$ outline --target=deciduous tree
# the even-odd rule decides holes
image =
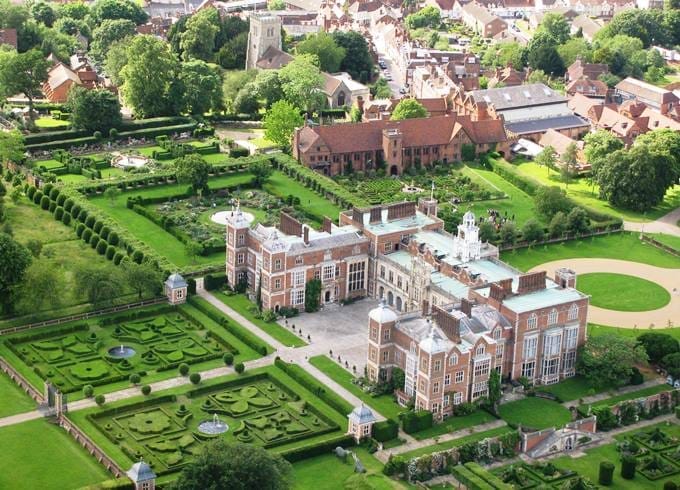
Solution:
[[[136,34],[136,25],[133,21],[126,19],[114,19],[116,20],[106,19],[92,32],[92,39],[89,49],[89,53],[94,59],[100,63],[104,61],[111,45],[125,38]]]
[[[20,162],[24,157],[25,150],[23,134],[16,130],[12,130],[10,131],[0,131],[0,162],[5,162],[9,161],[16,162]]]
[[[390,120],[396,121],[414,118],[420,118],[427,117],[428,113],[425,107],[417,99],[408,98],[400,101],[393,111]]]
[[[271,141],[284,148],[288,148],[291,143],[291,138],[295,128],[300,127],[305,123],[299,109],[292,104],[286,101],[278,101],[273,104],[271,108],[267,113],[264,120],[265,133],[265,137]]]
[[[295,106],[304,109],[308,114],[314,110],[319,109],[325,105],[325,96],[322,91],[323,82],[323,78],[318,67],[318,61],[316,56],[306,54],[297,56],[288,64],[279,70],[279,77],[284,95],[289,102]]]
[[[49,63],[40,50],[34,49],[23,53],[9,52],[3,52],[0,58],[0,95],[6,97],[22,93],[28,98],[29,114],[33,115],[33,100],[42,95],[42,84],[47,78],[47,72],[49,67]]]
[[[0,303],[3,313],[12,313],[16,294],[16,289],[22,282],[29,266],[31,262],[31,254],[24,246],[17,242],[10,236],[4,233],[0,233],[0,261]]]
[[[217,35],[220,30],[220,21],[217,9],[213,8],[205,8],[190,16],[186,24],[186,29],[180,36],[180,49],[183,60],[198,59],[205,61],[211,61],[213,57],[213,52],[215,48],[215,40]]]
[[[637,364],[645,364],[648,358],[644,348],[635,339],[624,337],[614,334],[606,334],[595,336],[590,336],[580,351],[578,358],[578,372],[583,375],[595,385],[599,387],[617,387],[626,384],[629,380],[633,371],[632,368]]]
[[[367,83],[370,79],[373,68],[373,61],[368,44],[365,38],[359,32],[351,31],[335,31],[332,35],[336,43],[345,50],[345,55],[340,65],[340,70],[349,73],[353,79],[358,80],[362,83]]]
[[[97,0],[90,6],[90,13],[97,24],[101,24],[105,19],[128,19],[139,25],[147,22],[148,16],[140,6],[131,0]]]
[[[297,53],[315,55],[319,61],[319,68],[323,71],[332,73],[338,71],[345,56],[346,52],[344,48],[337,45],[333,36],[325,32],[321,32],[309,36],[298,44],[296,48]]]
[[[181,64],[180,78],[184,91],[184,110],[190,114],[195,115],[202,115],[210,110],[217,111],[221,110],[223,105],[222,96],[222,85],[221,72],[218,66],[209,64],[200,60],[193,60]]]
[[[96,309],[112,303],[113,299],[121,295],[123,287],[123,282],[119,271],[116,269],[103,268],[94,266],[87,266],[75,271],[76,293],[85,297]]]
[[[96,89],[90,90],[77,86],[69,91],[67,106],[71,112],[70,120],[73,127],[90,131],[98,131],[107,134],[111,128],[117,127],[121,124],[122,119],[118,97],[110,91],[105,89]]]
[[[163,283],[162,275],[158,269],[148,262],[143,262],[140,264],[130,261],[126,261],[122,268],[124,277],[126,284],[136,292],[140,301],[143,297],[144,293],[151,295],[157,295],[162,291]]]
[[[179,182],[189,184],[195,192],[200,192],[207,188],[207,184],[209,176],[210,166],[200,155],[194,154],[190,154],[175,160],[174,167],[176,176]]]

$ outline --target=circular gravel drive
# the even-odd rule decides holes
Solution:
[[[575,258],[548,262],[535,267],[531,271],[546,270],[549,277],[553,276],[555,270],[562,267],[573,269],[577,274],[576,288],[579,289],[579,274],[603,273],[622,274],[648,280],[664,288],[670,295],[670,301],[663,307],[651,311],[637,312],[617,311],[589,305],[588,321],[596,324],[627,328],[632,328],[636,327],[645,328],[653,324],[657,328],[669,327],[669,321],[672,326],[680,326],[680,269],[674,269],[662,268],[636,262],[608,259]]]

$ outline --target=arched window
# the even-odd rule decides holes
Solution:
[[[553,325],[557,323],[558,315],[558,314],[557,310],[553,308],[549,314],[548,317],[548,325]]]
[[[387,295],[388,301],[388,305],[392,306],[394,301],[394,297],[392,291],[388,292],[388,297]]]
[[[574,320],[578,318],[579,310],[579,308],[576,303],[573,303],[569,309],[568,314],[568,319],[570,320]]]
[[[537,315],[533,312],[527,319],[527,329],[533,329],[537,328]]]
[[[402,301],[401,297],[397,297],[396,300],[396,308],[398,311],[402,311]]]

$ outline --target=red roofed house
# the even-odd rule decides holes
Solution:
[[[566,77],[568,81],[575,80],[586,77],[590,79],[598,79],[600,75],[609,73],[608,66],[607,64],[597,63],[584,63],[580,57],[567,68],[567,72]]]
[[[421,164],[427,166],[436,161],[451,162],[460,160],[462,145],[474,144],[477,154],[494,149],[508,155],[508,143],[502,119],[485,117],[476,119],[472,116],[452,115],[410,119],[399,121],[378,120],[369,122],[328,126],[305,127],[297,129],[293,137],[293,156],[304,165],[328,175],[342,174],[348,165],[355,171],[365,171],[384,163],[389,175],[398,175],[411,165]]]
[[[609,92],[608,86],[602,81],[595,79],[591,79],[587,77],[575,79],[568,83],[565,89],[568,95],[572,96],[578,93],[588,97],[605,99]]]

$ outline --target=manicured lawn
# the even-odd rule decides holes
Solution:
[[[62,120],[54,119],[51,117],[40,117],[34,121],[37,127],[43,129],[57,130],[60,129],[67,129],[70,124],[69,120]]]
[[[497,419],[485,410],[480,409],[471,414],[463,416],[452,416],[440,423],[435,424],[430,428],[411,434],[415,439],[420,440],[438,436],[459,430],[490,422]]]
[[[598,189],[596,185],[592,186],[586,178],[574,179],[567,185],[562,182],[560,176],[557,172],[538,165],[528,161],[517,164],[516,169],[544,185],[560,187],[566,189],[567,193],[575,202],[601,212],[616,216],[628,221],[652,221],[680,206],[680,186],[676,186],[668,191],[664,201],[659,205],[646,213],[641,213],[614,207],[605,201],[598,198]]]
[[[671,235],[663,234],[651,234],[650,236],[659,242],[680,252],[680,237]]]
[[[300,203],[299,208],[320,223],[322,222],[324,216],[330,217],[333,221],[337,221],[339,214],[342,209],[317,193],[279,171],[274,171],[264,186],[264,190],[283,199],[290,195],[300,198]]]
[[[184,192],[187,186],[183,184],[173,184],[143,189],[137,189],[121,193],[112,200],[100,196],[92,198],[91,202],[97,206],[119,224],[129,230],[131,234],[163,256],[176,266],[182,268],[189,268],[214,264],[220,264],[224,262],[224,254],[219,252],[205,256],[191,257],[187,255],[185,245],[170,233],[148,219],[126,207],[127,198],[131,195],[145,198],[170,197]],[[212,189],[216,189],[250,182],[252,175],[245,173],[241,173],[216,177],[210,180],[208,185]]]
[[[660,308],[669,303],[671,298],[668,291],[654,282],[641,278],[624,274],[608,273],[587,273],[578,276],[578,289],[584,293],[592,296],[590,303],[594,306],[619,311],[648,311]]]
[[[572,419],[569,410],[557,402],[537,397],[528,397],[524,399],[500,405],[499,411],[500,417],[509,424],[520,425],[534,429],[541,430],[550,427],[560,428]]]
[[[527,220],[531,218],[537,218],[534,208],[533,198],[525,192],[510,183],[502,177],[490,170],[484,169],[478,166],[468,164],[461,169],[463,174],[487,187],[504,192],[508,197],[507,199],[480,201],[476,201],[472,203],[465,203],[461,206],[467,210],[469,208],[475,213],[477,217],[487,217],[487,209],[496,209],[503,215],[507,212],[508,217],[515,216],[516,223],[520,226]]]
[[[3,372],[0,372],[0,400],[3,400],[0,404],[0,418],[20,413],[31,411],[37,409],[37,404],[15,383]]]
[[[499,436],[515,430],[505,427],[500,427],[493,429],[477,433],[425,447],[416,449],[408,452],[402,453],[398,456],[408,459],[449,449],[456,447],[459,447],[469,442],[475,442],[487,438]]]
[[[20,490],[61,490],[78,488],[112,478],[109,473],[62,429],[46,420],[41,419],[11,426],[0,428],[0,452],[3,456],[0,460],[0,488]]]
[[[647,328],[641,329],[631,329],[606,326],[594,324],[588,324],[588,335],[593,336],[609,334],[615,334],[630,338],[636,338],[644,333],[653,331],[670,335],[679,341],[680,341],[680,327],[672,328],[666,328],[662,325],[654,329]],[[680,322],[675,322],[677,326]]]
[[[548,385],[537,387],[541,391],[551,393],[558,397],[562,402],[566,402],[579,399],[588,396],[593,395],[606,390],[606,388],[596,388],[585,378],[581,376],[574,376],[576,377],[568,378],[554,385]],[[589,327],[589,335],[593,335],[593,334]]]
[[[351,373],[324,355],[309,358],[310,363],[357,397],[369,406],[385,417],[398,421],[398,414],[406,410],[395,402],[391,395],[383,395],[375,397],[370,394],[365,392],[358,386],[352,382],[353,376]]]
[[[307,346],[307,342],[282,326],[275,322],[267,322],[262,319],[256,318],[249,308],[255,305],[244,295],[234,295],[228,296],[221,292],[213,291],[213,294],[223,302],[251,322],[260,328],[272,337],[285,345],[295,347]]]
[[[638,471],[632,480],[623,479],[620,475],[621,464],[620,459],[620,454],[617,450],[615,442],[584,451],[585,455],[575,458],[565,456],[551,460],[557,468],[575,471],[597,484],[600,462],[606,460],[615,464],[614,479],[611,488],[626,490],[654,490],[663,488],[665,481],[678,481],[678,474],[654,481],[649,480]],[[680,427],[676,424],[659,424],[655,426],[644,428],[645,432],[650,431],[657,427],[661,428],[665,433],[676,437],[680,436]],[[640,430],[633,430],[614,437],[619,441],[631,436]]]
[[[348,456],[345,463],[334,454],[326,454],[299,461],[293,464],[293,490],[335,490],[343,488],[359,488],[368,490],[397,489],[408,488],[407,484],[393,480],[382,474],[382,464],[362,447],[351,448],[366,469],[366,473],[361,475],[354,472],[354,463],[352,457]]]
[[[593,408],[603,406],[612,406],[622,401],[629,400],[652,395],[661,392],[670,390],[672,387],[665,384],[660,384],[639,390],[611,397],[601,401],[591,404]],[[587,408],[586,403],[581,407]]]
[[[551,261],[573,258],[607,258],[637,262],[665,268],[680,268],[680,258],[671,255],[651,245],[640,241],[637,234],[623,232],[577,240],[542,246],[521,249],[502,253],[500,259],[521,270],[527,271],[536,266]]]

